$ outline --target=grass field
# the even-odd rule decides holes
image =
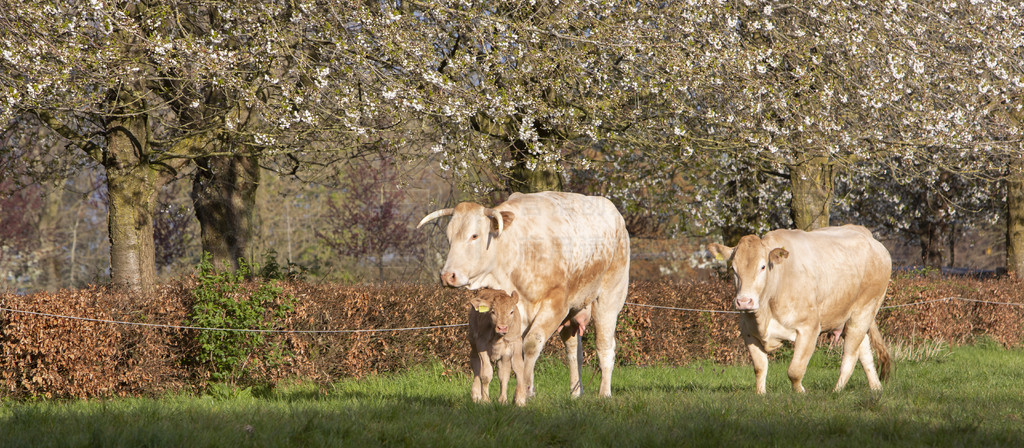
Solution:
[[[749,367],[696,363],[681,368],[623,367],[616,369],[611,400],[588,396],[575,400],[567,397],[567,371],[557,360],[546,359],[538,366],[538,396],[524,408],[470,402],[468,372],[447,372],[439,365],[426,366],[401,374],[340,381],[328,387],[297,384],[254,395],[245,391],[209,396],[174,395],[157,399],[122,399],[79,401],[4,401],[0,407],[0,446],[121,446],[125,447],[368,446],[393,445],[424,446],[869,446],[1024,446],[1024,349],[1006,350],[991,342],[951,349],[939,347],[916,360],[901,360],[882,394],[869,393],[862,370],[858,370],[844,393],[831,393],[838,372],[838,355],[819,349],[805,378],[806,396],[790,392],[785,355],[771,362],[767,397],[753,394],[753,373]],[[590,392],[597,388],[595,367],[588,366],[583,379]]]

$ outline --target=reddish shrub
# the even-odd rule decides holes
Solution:
[[[455,372],[469,372],[466,333],[466,303],[471,292],[418,284],[345,286],[292,282],[283,284],[284,292],[298,298],[296,312],[285,321],[288,329],[303,331],[406,328],[446,325],[457,327],[375,332],[291,333],[275,335],[272,340],[285,342],[292,356],[274,367],[254,366],[260,377],[270,382],[291,377],[323,382],[344,376],[358,376],[398,370],[436,359]],[[100,323],[0,311],[0,390],[7,396],[80,397],[156,394],[165,391],[204,387],[209,376],[201,367],[183,361],[195,354],[195,330]],[[747,362],[747,355],[739,337],[735,315],[656,308],[642,305],[705,310],[727,310],[733,287],[724,281],[712,280],[697,282],[634,282],[618,324],[618,361],[623,364],[646,365],[656,364],[681,365],[696,359],[712,359],[723,363]],[[942,340],[954,344],[969,342],[975,337],[984,334],[1010,347],[1024,342],[1024,307],[952,300],[882,310],[878,315],[882,332],[888,340]],[[8,294],[0,296],[0,307],[44,313],[166,325],[181,325],[191,308],[194,280],[186,279],[158,287],[155,293],[142,297],[101,287],[20,296]],[[1024,286],[1017,277],[994,280],[897,278],[891,283],[885,307],[951,298],[1024,304]],[[554,337],[545,352],[561,358],[562,344]],[[588,357],[593,355],[592,332],[585,336]]]
[[[14,396],[79,397],[139,394],[178,388],[190,381],[187,373],[174,367],[180,353],[181,334],[179,330],[137,326],[126,326],[9,312],[0,314],[0,387],[6,394]],[[179,298],[189,293],[184,283],[160,286],[151,299],[144,301],[127,293],[116,292],[100,287],[20,296],[4,294],[0,300],[3,307],[34,312],[112,320],[179,325],[185,314]]]
[[[940,340],[955,344],[969,342],[975,337],[984,334],[1007,346],[1020,345],[1024,339],[1024,283],[1019,277],[1012,276],[991,280],[956,278],[896,278],[890,284],[886,301],[879,315],[879,323],[884,335],[891,340],[904,340],[912,342],[922,340]],[[915,306],[893,307],[919,302],[930,302]],[[1013,302],[1016,306],[997,304]]]

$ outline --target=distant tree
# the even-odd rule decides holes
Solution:
[[[60,272],[64,264],[59,242],[61,220],[66,192],[66,179],[90,170],[90,164],[66,160],[59,156],[67,145],[60,136],[30,116],[23,116],[13,122],[0,136],[0,179],[4,180],[0,186],[0,196],[15,200],[29,195],[37,199],[31,206],[22,210],[11,209],[3,212],[12,218],[31,223],[30,228],[16,237],[9,235],[1,240],[15,241],[27,238],[33,240],[31,253],[23,253],[20,257],[33,259],[35,275],[31,276],[31,281],[19,287],[35,286],[52,291],[58,288],[62,280]]]
[[[198,258],[188,259],[190,251],[195,255],[199,255],[192,246],[195,240],[195,213],[192,209],[192,204],[182,195],[177,194],[179,188],[175,188],[181,181],[169,185],[160,192],[157,201],[156,213],[154,219],[154,236],[156,263],[158,269],[167,270],[182,264],[186,264],[191,268],[198,262]]]
[[[35,221],[37,212],[42,202],[40,188],[23,188],[13,189],[11,180],[1,180],[0,185],[0,205],[0,276],[0,286],[18,285],[25,277],[36,277],[38,273],[38,256],[35,252],[38,246],[37,229]]]
[[[413,210],[403,209],[407,194],[401,188],[400,173],[392,159],[385,158],[375,161],[354,161],[340,182],[340,190],[329,200],[324,217],[324,227],[316,230],[317,236],[339,254],[353,258],[360,264],[371,264],[377,268],[378,280],[383,282],[385,261],[389,256],[398,257],[415,256],[422,245],[423,233],[414,230],[415,220],[418,216]]]
[[[991,225],[1000,218],[1005,200],[1000,183],[994,180],[1000,177],[1000,168],[988,167],[989,161],[981,157],[961,159],[957,169],[973,172],[973,177],[943,167],[942,158],[947,157],[940,148],[936,148],[930,157],[921,153],[910,159],[895,155],[863,161],[863,165],[838,179],[835,214],[841,222],[859,223],[871,227],[886,236],[921,247],[920,265],[932,267],[952,266],[955,260],[955,244],[958,237],[969,231]]]
[[[180,174],[192,160],[198,160],[194,205],[203,228],[203,244],[226,263],[234,263],[252,232],[251,212],[261,158],[279,157],[300,165],[312,159],[323,164],[324,153],[357,153],[378,139],[376,129],[394,127],[390,106],[379,100],[382,90],[377,80],[386,76],[367,63],[366,36],[361,33],[360,23],[366,21],[366,5],[358,2],[317,4],[271,1],[225,3],[216,0],[156,2],[57,2],[28,0],[0,15],[0,27],[10,31],[0,37],[0,127],[32,115],[69,141],[59,158],[93,161],[103,167],[108,185],[112,283],[142,290],[154,285],[156,268],[153,236],[158,190]]]

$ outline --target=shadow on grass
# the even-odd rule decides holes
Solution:
[[[336,446],[340,445],[487,446],[557,445],[740,446],[1024,446],[1024,433],[1016,426],[978,419],[976,414],[951,408],[944,418],[927,409],[916,415],[902,404],[861,395],[787,394],[765,398],[752,395],[706,391],[689,392],[669,387],[654,386],[643,389],[627,389],[612,399],[541,397],[523,408],[493,404],[474,404],[466,397],[451,398],[397,394],[378,395],[357,391],[341,393],[289,392],[271,398],[240,401],[188,400],[170,404],[141,400],[119,405],[67,406],[22,406],[4,411],[0,424],[3,446]]]

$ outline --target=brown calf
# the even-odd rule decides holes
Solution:
[[[489,385],[493,375],[492,361],[497,361],[500,384],[500,394],[498,401],[503,404],[507,402],[507,386],[511,371],[516,372],[517,384],[514,398],[517,405],[525,404],[527,390],[523,375],[524,360],[521,316],[517,306],[519,298],[515,291],[510,296],[502,291],[491,289],[481,289],[470,301],[469,319],[470,361],[474,374],[471,394],[474,402],[489,401]]]

